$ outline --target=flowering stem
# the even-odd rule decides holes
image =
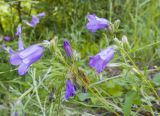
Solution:
[[[114,104],[107,102],[106,99],[104,99],[102,95],[101,96],[101,92],[100,94],[98,90],[97,89],[97,88],[94,87],[92,88],[89,86],[88,85],[81,77],[80,79],[78,73],[78,68],[76,68],[77,70],[75,70],[74,74],[76,74],[76,78],[77,76],[78,78],[75,79],[78,79],[78,81],[81,81],[86,88],[100,100],[103,105],[104,103],[105,108],[108,110],[112,111],[115,115],[119,116],[120,115],[111,108],[114,107],[114,108],[120,110],[118,111],[122,111],[121,108],[120,108]],[[98,94],[96,94],[97,92]],[[95,92],[96,90],[96,93]]]
[[[40,98],[39,99],[38,87],[37,83],[35,77],[36,79],[36,72],[35,74],[36,71],[34,69],[32,77],[33,81],[34,90],[32,91],[35,91],[37,100],[41,109],[41,110],[43,114],[43,116],[46,116],[44,108],[42,106]]]

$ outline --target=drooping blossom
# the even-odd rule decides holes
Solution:
[[[5,35],[4,40],[8,42],[9,41],[12,39],[10,36],[6,36]]]
[[[65,97],[68,101],[68,99],[76,94],[76,90],[75,86],[70,79],[69,81],[68,79],[66,86],[66,90]]]
[[[95,32],[100,29],[108,28],[110,24],[111,23],[107,20],[106,19],[97,17],[95,14],[91,14],[93,15],[88,15],[88,21],[89,21],[86,26],[86,28],[94,33]]]
[[[19,50],[16,52],[10,52],[10,62],[12,65],[19,66],[18,69],[18,73],[21,77],[21,75],[25,75],[28,72],[29,68],[31,65],[32,64],[41,58],[43,54],[44,49],[45,48],[39,45],[31,45],[30,47],[26,48],[25,49],[22,41],[23,40],[19,40],[18,46],[19,44]]]
[[[64,46],[63,46],[66,53],[68,57],[72,57],[73,53],[72,48],[68,40],[64,40]]]
[[[92,57],[90,57],[89,66],[96,69],[97,72],[100,73],[105,69],[107,65],[114,56],[114,52],[115,52],[113,48],[109,47],[103,50],[99,53]]]
[[[22,32],[22,28],[21,25],[18,25],[16,33],[16,36],[20,36]]]
[[[26,21],[26,24],[32,27],[34,27],[40,22],[40,18],[41,18],[45,16],[45,13],[43,12],[41,13],[40,13],[37,15],[36,16],[32,16],[32,20],[30,22]]]

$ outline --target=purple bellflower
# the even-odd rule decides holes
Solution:
[[[66,53],[68,57],[72,57],[73,55],[72,47],[71,46],[68,40],[64,40],[64,46],[63,46]]]
[[[87,29],[92,31],[93,33],[100,29],[108,28],[110,24],[111,23],[107,20],[106,19],[97,17],[95,14],[91,14],[93,15],[88,15],[88,21],[89,21],[86,26]]]
[[[34,27],[40,22],[40,18],[45,16],[45,13],[43,12],[41,13],[40,13],[36,16],[32,16],[32,18],[31,22],[26,21],[26,24],[32,27]]]
[[[7,36],[6,37],[5,35],[4,40],[8,42],[9,41],[11,40],[11,37]]]
[[[20,36],[22,32],[22,28],[21,25],[18,25],[16,33],[16,36]]]
[[[76,91],[75,85],[73,84],[71,80],[68,80],[66,86],[66,90],[65,97],[67,101],[70,97],[71,97],[75,95]]]
[[[105,69],[107,65],[114,56],[114,52],[115,52],[113,48],[109,47],[103,50],[99,53],[96,55],[92,57],[90,57],[89,66],[96,69],[97,72],[100,73]]]
[[[19,66],[18,69],[18,73],[20,76],[24,75],[28,72],[29,68],[31,65],[32,64],[41,58],[43,54],[44,49],[45,48],[39,45],[33,45],[27,48],[24,48],[24,46],[22,40],[19,40],[18,46],[19,44],[19,50],[17,52],[13,52],[13,50],[11,51],[10,49],[9,53],[10,51],[10,62],[12,65]]]

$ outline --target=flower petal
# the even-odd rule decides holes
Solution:
[[[28,72],[30,65],[23,63],[18,67],[18,73],[20,76],[24,75]]]
[[[18,25],[16,33],[16,36],[20,36],[22,32],[22,30],[21,25]]]
[[[92,21],[96,19],[96,15],[94,14],[90,15],[87,16],[87,17],[89,21]]]
[[[18,44],[18,49],[19,51],[24,50],[24,45],[22,39],[19,39]]]
[[[96,69],[96,70],[99,74],[103,69],[104,71],[104,65],[103,64],[104,60],[99,57],[101,56],[98,55],[90,58],[89,66]]]
[[[37,45],[33,45],[23,50],[19,53],[19,56],[23,59],[29,56],[30,55],[34,55],[32,54],[38,51],[40,50],[38,49],[42,49],[42,46]]]
[[[15,53],[11,54],[10,58],[10,62],[12,65],[16,65],[16,66],[20,64],[22,61],[23,60],[19,57],[18,53]]]
[[[41,58],[43,54],[43,49],[45,49],[41,46],[40,45],[38,50],[37,48],[34,52],[23,59],[23,63],[30,65],[32,64]]]
[[[26,24],[32,27],[34,27],[39,23],[39,19],[38,16],[32,16],[32,21],[30,22],[26,21]]]
[[[40,17],[44,17],[46,15],[45,12],[41,12],[43,13],[40,13],[36,16]]]
[[[107,48],[101,51],[101,52],[94,56],[90,58],[89,65],[90,67],[95,68],[98,73],[102,72],[110,61],[114,56],[114,49],[110,47],[108,48]]]

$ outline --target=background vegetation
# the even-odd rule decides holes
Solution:
[[[17,25],[21,23],[23,27],[23,39],[26,46],[36,43],[44,42],[42,40],[52,40],[50,49],[46,49],[44,55],[41,60],[34,64],[27,75],[22,77],[18,76],[16,67],[11,65],[8,60],[9,55],[1,49],[0,54],[0,115],[42,115],[46,116],[59,115],[85,115],[83,116],[92,115],[135,115],[158,115],[160,110],[159,96],[160,94],[160,59],[160,20],[160,0],[86,0],[0,0],[0,45],[4,44],[11,47],[16,50],[18,38],[15,35]],[[71,43],[72,47],[76,52],[77,63],[76,61],[75,66],[80,67],[90,80],[89,88],[87,93],[83,93],[78,89],[76,96],[68,101],[64,99],[65,90],[66,77],[71,70],[57,57],[58,53],[54,48],[56,47],[59,50],[64,54],[63,45],[64,38],[67,38]],[[89,57],[94,55],[111,44],[116,44],[118,48],[116,55],[112,62],[116,63],[116,68],[108,68],[103,73],[99,75],[92,69],[88,65]],[[115,31],[114,35],[107,33],[107,35],[105,30],[101,30],[93,34],[86,29],[87,17],[88,14],[95,14],[100,17],[104,17],[116,25],[120,20],[119,28]],[[39,13],[44,11],[46,15],[35,28],[31,28],[24,23],[25,20],[31,20],[31,16]],[[118,43],[125,34],[128,39],[130,49],[124,48]],[[4,36],[12,36],[12,41],[6,42],[3,40]],[[63,55],[67,64],[72,65],[73,62],[71,62]],[[115,41],[115,36],[119,39]]]

